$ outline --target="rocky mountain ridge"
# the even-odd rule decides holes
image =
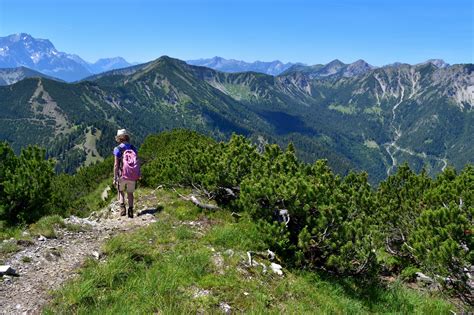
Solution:
[[[405,160],[417,171],[424,167],[433,175],[450,163],[459,168],[472,161],[474,146],[471,135],[474,131],[473,64],[455,65],[439,68],[432,64],[387,66],[354,76],[332,75],[315,78],[301,70],[275,76],[252,72],[236,73],[224,73],[209,68],[193,66],[179,60],[164,56],[152,62],[124,69],[107,72],[75,84],[66,84],[44,79],[26,79],[8,87],[0,88],[1,138],[9,141],[16,150],[27,144],[36,143],[50,147],[50,155],[68,163],[71,171],[80,164],[108,154],[107,147],[113,146],[113,135],[117,127],[128,127],[138,142],[150,133],[173,128],[185,128],[195,130],[222,140],[234,132],[248,136],[256,141],[260,139],[285,145],[290,142],[294,143],[301,158],[309,162],[317,158],[327,158],[336,170],[343,173],[353,168],[368,170],[375,182],[382,179]],[[348,68],[337,61],[324,71],[344,73]],[[27,134],[20,130],[30,130]]]
[[[186,62],[191,65],[201,66],[224,72],[234,73],[241,72],[250,72],[248,71],[264,73],[270,75],[278,75],[280,74],[295,64],[293,63],[284,63],[278,60],[267,62],[262,61],[248,62],[240,60],[230,59],[226,59],[221,57],[215,56],[216,57],[205,59],[187,60]]]
[[[0,68],[7,68],[26,67],[50,76],[59,78],[65,81],[72,82],[94,74],[118,68],[127,67],[132,65],[120,57],[99,59],[97,62],[93,63],[86,62],[80,57],[76,55],[58,51],[53,44],[49,40],[35,38],[28,34],[24,33],[19,33],[0,38]]]

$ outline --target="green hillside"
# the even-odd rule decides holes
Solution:
[[[370,185],[367,173],[350,172],[347,176],[338,176],[323,159],[309,164],[297,159],[294,145],[283,148],[271,144],[256,146],[246,137],[234,135],[228,141],[218,142],[207,136],[189,130],[175,130],[146,137],[138,153],[143,161],[142,176],[136,202],[137,213],[151,211],[157,220],[146,228],[114,237],[104,244],[102,258],[86,260],[77,277],[54,294],[54,299],[46,309],[47,314],[67,310],[74,313],[129,312],[214,312],[229,306],[235,311],[282,313],[390,313],[394,312],[443,314],[452,311],[470,311],[473,304],[472,288],[473,242],[474,166],[468,165],[458,172],[450,166],[433,179],[426,172],[416,173],[405,164],[377,186]],[[21,228],[28,225],[30,233],[46,233],[55,238],[54,224],[63,224],[60,216],[79,215],[89,220],[123,222],[120,218],[110,219],[112,207],[98,197],[111,179],[111,159],[83,168],[76,175],[54,174],[52,162],[44,159],[44,151],[34,147],[23,149],[20,155],[15,155],[7,143],[0,144],[0,208],[1,240],[15,236],[22,242],[0,242],[0,260],[29,242]],[[283,266],[283,277],[271,271],[271,263]],[[126,222],[142,222],[139,216]],[[80,227],[68,226],[72,230],[81,231]],[[249,263],[248,250],[253,260]]]
[[[292,141],[298,149],[299,157],[308,162],[327,157],[330,165],[339,173],[346,174],[351,169],[368,170],[371,182],[379,182],[405,161],[418,172],[424,167],[432,177],[450,164],[460,169],[467,163],[472,162],[474,144],[471,135],[474,124],[473,101],[469,91],[473,65],[457,65],[439,69],[431,64],[415,66],[404,65],[382,67],[354,77],[329,76],[312,78],[307,71],[294,71],[275,77],[258,73],[222,73],[207,68],[188,65],[182,61],[168,57],[161,57],[153,62],[92,77],[79,83],[69,84],[44,79],[26,79],[13,85],[0,88],[0,139],[7,140],[17,152],[27,144],[39,144],[47,147],[49,156],[59,159],[57,169],[72,172],[81,165],[107,156],[112,145],[114,129],[126,127],[131,131],[137,143],[141,143],[147,134],[175,128],[185,128],[195,130],[217,139],[228,139],[232,133],[242,134],[262,143],[271,142],[285,146]]]

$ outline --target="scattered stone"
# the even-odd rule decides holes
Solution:
[[[26,236],[24,237],[29,236],[30,236],[30,235],[29,231],[26,230],[22,232],[22,236]]]
[[[3,264],[10,266],[17,266],[14,276],[4,275],[0,276],[0,314],[39,314],[41,309],[50,298],[49,292],[58,288],[76,274],[75,270],[80,267],[87,258],[93,256],[103,259],[103,253],[98,249],[103,242],[122,231],[131,230],[146,226],[157,220],[151,215],[143,215],[144,220],[119,220],[119,208],[117,202],[113,202],[108,206],[103,208],[86,218],[72,217],[65,219],[65,223],[89,227],[80,232],[76,229],[58,228],[58,238],[47,239],[44,235],[32,236],[34,241],[30,243],[21,240],[18,244],[25,245],[23,249],[6,257]],[[13,239],[0,241],[0,245],[11,242],[16,244],[18,240]],[[143,207],[142,197],[137,197],[137,208]],[[194,227],[199,229],[201,224],[194,222]],[[17,273],[21,274],[20,278],[16,279]],[[28,256],[32,261],[26,262]],[[28,239],[25,232],[23,238]]]
[[[71,216],[68,218],[64,219],[64,223],[67,224],[71,224],[85,226],[83,225],[95,226],[96,224],[96,222],[88,219],[89,218],[80,218],[75,216]],[[81,233],[80,231],[79,233]]]
[[[241,214],[234,212],[232,212],[231,215],[233,217],[236,219],[239,219],[243,216]]]
[[[50,262],[54,262],[58,261],[61,255],[59,251],[55,249],[51,250],[50,250],[43,254],[43,256],[46,260]]]
[[[17,275],[16,271],[9,265],[1,265],[0,268],[0,276],[6,275],[10,275],[15,276]]]
[[[229,249],[225,251],[224,254],[229,257],[232,257],[234,255],[234,251],[231,249]]]
[[[11,276],[5,275],[2,278],[4,283],[8,285],[12,283],[13,278]]]
[[[224,260],[222,256],[219,252],[217,252],[212,256],[212,260],[217,269],[217,272],[220,274],[224,274]]]
[[[274,263],[271,263],[270,265],[270,269],[275,273],[281,276],[283,275],[282,266],[278,264]]]
[[[247,296],[250,294],[247,292],[243,292],[244,295]]]
[[[101,197],[102,201],[106,201],[108,198],[110,190],[111,192],[111,187],[109,186],[107,186],[101,194]]]
[[[230,314],[232,309],[232,307],[228,304],[224,302],[221,302],[219,305],[220,309],[226,314]]]
[[[418,281],[424,282],[427,283],[434,283],[434,280],[430,277],[429,277],[424,274],[420,272],[416,272],[417,280]]]
[[[101,258],[101,254],[97,251],[93,251],[92,254],[93,257],[98,260]]]
[[[267,251],[268,255],[268,259],[270,260],[274,260],[276,256],[274,252],[268,249]]]
[[[198,298],[210,295],[211,291],[210,290],[200,289],[201,288],[196,288],[194,293],[193,294],[193,298]]]

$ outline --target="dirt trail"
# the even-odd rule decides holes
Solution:
[[[132,219],[120,216],[117,202],[113,202],[107,207],[85,219],[73,217],[66,219],[68,223],[84,225],[83,231],[72,232],[65,229],[57,230],[58,237],[56,239],[36,240],[31,244],[7,259],[6,264],[12,266],[20,276],[16,277],[6,277],[0,284],[0,314],[40,314],[41,308],[50,298],[50,292],[58,288],[67,280],[71,278],[76,274],[77,270],[87,258],[101,259],[100,248],[103,242],[114,235],[148,225],[156,221],[154,214],[157,210],[157,200],[155,194],[151,194],[137,199],[135,208],[138,209],[138,214]]]

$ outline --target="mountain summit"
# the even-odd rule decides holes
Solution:
[[[335,59],[327,64],[326,65],[318,64],[310,66],[300,65],[295,65],[290,68],[283,73],[288,74],[296,72],[300,72],[306,74],[311,78],[336,77],[353,77],[365,74],[377,68],[369,64],[365,60],[360,59],[350,64],[346,64],[339,60]]]
[[[95,63],[91,63],[87,62],[80,57],[76,55],[58,51],[52,43],[47,39],[39,39],[25,33],[19,33],[0,38],[0,68],[9,68],[26,67],[40,72],[49,76],[56,77],[69,82],[79,80],[93,74],[119,68],[127,67],[132,65],[120,57],[105,59],[100,59]]]

